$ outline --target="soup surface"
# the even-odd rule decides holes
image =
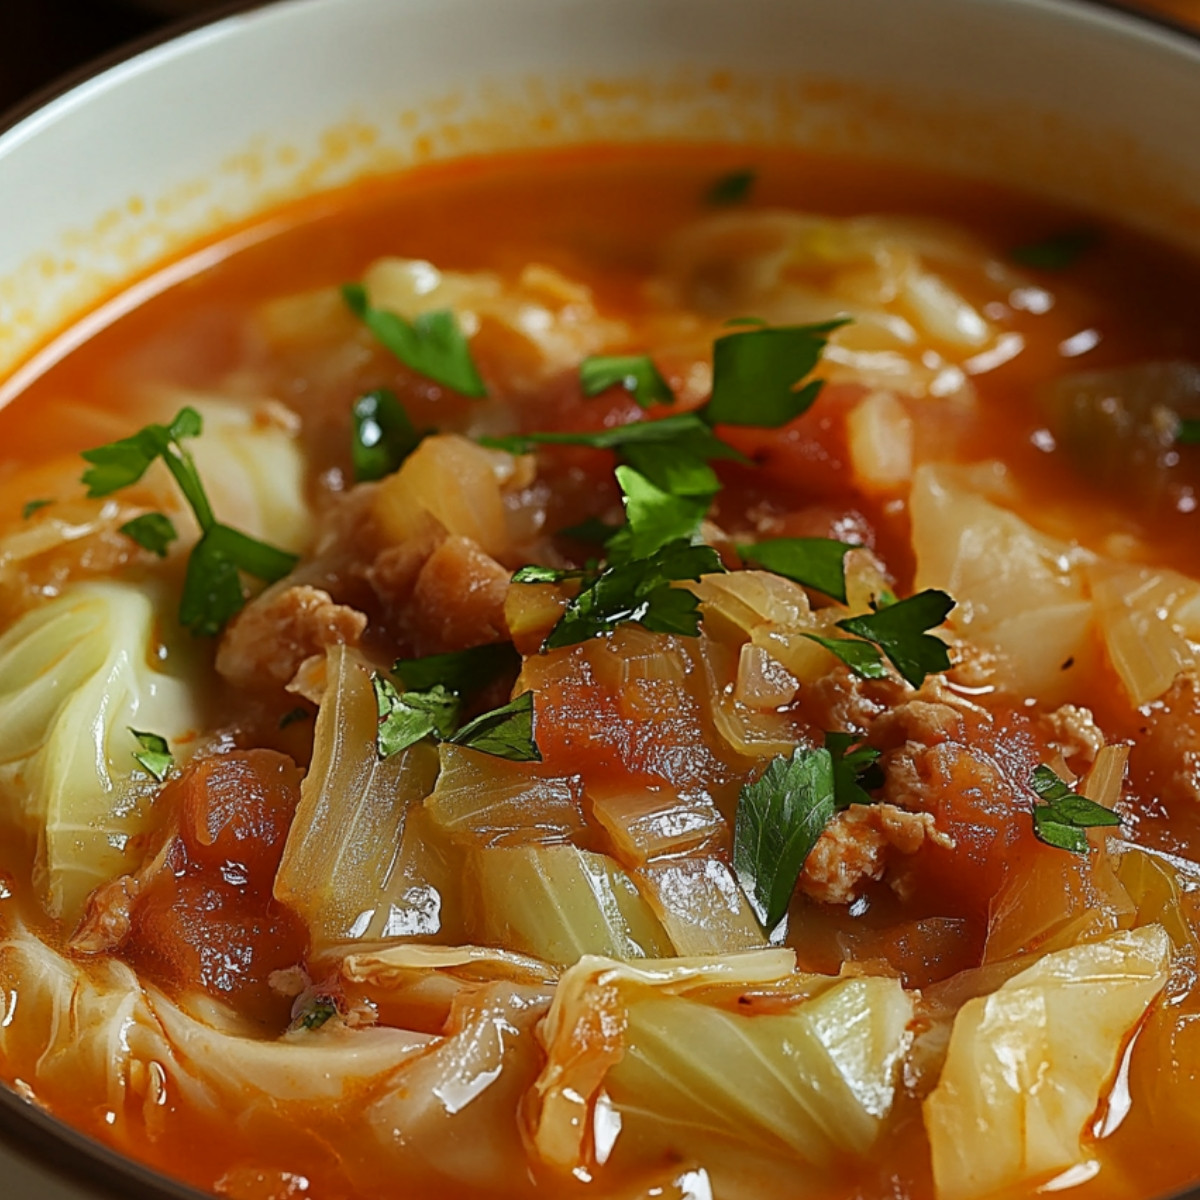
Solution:
[[[744,147],[603,148],[456,162],[308,201],[262,222],[261,235],[75,348],[0,415],[0,1074],[31,1100],[137,1159],[237,1200],[444,1197],[842,1197],[959,1200],[1067,1189],[1095,1198],[1157,1197],[1200,1178],[1200,516],[1200,272],[1176,253],[1025,197],[901,169]]]

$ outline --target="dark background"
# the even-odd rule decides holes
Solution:
[[[0,0],[0,113],[7,110],[66,73],[128,41],[148,35],[179,17],[160,10],[188,8],[184,3],[138,3],[133,0]],[[203,9],[203,2],[193,6]]]
[[[123,44],[151,34],[180,19],[183,14],[224,7],[222,0],[0,0],[0,113],[5,112],[64,75]],[[1187,21],[1200,23],[1200,0],[1125,0],[1132,6],[1136,4]]]

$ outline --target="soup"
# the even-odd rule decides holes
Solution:
[[[303,202],[264,221],[259,237],[125,315],[55,364],[0,414],[0,923],[0,1063],[11,1086],[80,1129],[181,1179],[237,1200],[295,1197],[904,1197],[952,1200],[1070,1188],[1094,1198],[1157,1197],[1200,1177],[1200,776],[1200,546],[1195,535],[1200,405],[1200,273],[1170,250],[1025,197],[948,178],[776,150],[661,146],[583,149],[440,165]]]

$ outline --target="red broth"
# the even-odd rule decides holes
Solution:
[[[350,406],[363,391],[392,387],[419,428],[467,429],[472,403],[431,385],[371,344],[339,307],[327,341],[264,335],[264,304],[357,280],[381,256],[428,260],[443,271],[492,273],[508,288],[535,262],[590,290],[597,318],[626,323],[619,351],[649,350],[687,408],[692,346],[712,330],[663,333],[665,303],[647,282],[664,271],[664,247],[687,227],[718,215],[791,210],[837,220],[875,213],[948,222],[970,238],[971,255],[1004,264],[1018,283],[950,263],[940,276],[991,325],[993,364],[975,360],[962,376],[970,401],[894,390],[912,436],[908,477],[864,486],[854,413],[886,384],[835,376],[809,411],[781,428],[723,430],[749,463],[724,463],[711,517],[730,536],[829,537],[870,546],[896,596],[907,597],[926,573],[914,548],[909,490],[913,465],[1005,463],[1001,506],[1035,531],[1116,563],[1200,579],[1196,505],[1200,451],[1162,436],[1142,453],[1128,427],[1113,435],[1102,414],[1080,433],[1047,398],[1065,379],[1152,363],[1200,363],[1200,269],[1171,249],[1016,193],[904,168],[744,147],[601,147],[480,159],[425,168],[300,202],[263,220],[268,235],[146,302],[65,356],[0,413],[0,537],[29,528],[82,499],[77,453],[169,415],[155,388],[274,399],[295,413],[306,466],[303,492],[318,518],[342,501],[352,485]],[[909,1033],[928,1030],[938,1004],[950,1012],[1047,952],[1069,919],[1083,921],[1078,941],[1161,920],[1174,946],[1168,986],[1119,1039],[1117,1061],[1082,1132],[1084,1166],[1060,1184],[1097,1200],[1158,1197],[1200,1178],[1200,992],[1194,984],[1200,869],[1200,718],[1190,662],[1153,699],[1134,705],[1096,625],[1059,669],[1050,702],[979,673],[952,677],[959,727],[947,737],[880,718],[910,697],[897,680],[885,697],[840,675],[835,694],[807,681],[771,711],[785,741],[817,746],[834,713],[897,769],[906,744],[930,751],[912,759],[919,805],[948,839],[897,852],[840,900],[813,884],[793,898],[786,937],[803,972],[897,980],[919,999]],[[278,1039],[299,1009],[277,974],[303,965],[319,985],[309,925],[275,882],[313,747],[313,706],[268,680],[246,691],[214,673],[214,643],[164,632],[207,697],[197,756],[164,784],[133,860],[160,865],[134,891],[123,928],[98,950],[43,910],[35,870],[36,838],[7,814],[0,919],[21,923],[93,977],[108,956],[131,966],[145,985],[208,1021],[217,1003],[235,1035]],[[441,1140],[435,1162],[403,1148],[406,1134],[365,1136],[363,1111],[380,1100],[377,1082],[352,1078],[339,1095],[289,1102],[286,1120],[169,1084],[150,1119],[127,1119],[46,1067],[38,1041],[12,1043],[0,1071],[69,1123],[174,1176],[234,1198],[444,1196],[703,1195],[680,1182],[706,1162],[657,1142],[570,1175],[525,1152],[530,1087],[545,1050],[506,1068],[514,1089],[456,1114],[464,1133],[414,1133]],[[615,847],[611,796],[665,787],[678,804],[701,795],[719,828],[704,854],[727,866],[738,793],[774,755],[733,753],[715,729],[704,689],[668,693],[627,664],[680,653],[693,681],[701,670],[687,645],[639,651],[629,626],[566,652],[537,653],[548,622],[460,547],[401,600],[378,600],[379,560],[340,564],[321,578],[336,602],[369,615],[360,646],[373,664],[508,639],[526,656],[518,686],[533,689],[541,778],[584,780],[563,842],[628,864]],[[1038,764],[1062,761],[1044,716],[1065,704],[1089,708],[1108,746],[1133,746],[1119,796],[1125,839],[1176,860],[1073,855],[1034,838],[1028,780]],[[865,1155],[839,1152],[803,1185],[824,1195],[936,1197],[921,1104],[934,1079],[911,1053],[874,1146]],[[6,568],[0,623],[6,628],[80,579],[161,577],[177,591],[184,569],[177,550],[161,565],[111,529]],[[641,418],[620,387],[586,399],[573,366],[515,384],[513,342],[480,334],[481,369],[518,414],[505,431],[596,429]],[[540,519],[550,531],[620,511],[609,454],[557,447],[540,453]],[[432,943],[507,944],[472,907],[486,879],[472,857],[453,866]],[[400,1001],[367,987],[338,994],[338,1016],[440,1036],[454,1027],[437,1002]],[[1019,265],[1012,251],[1083,229],[1078,258],[1054,270]],[[517,1169],[485,1179],[451,1165],[480,1128],[506,1147],[496,1159]],[[749,165],[756,173],[746,200],[718,210],[704,198],[718,177]],[[777,1148],[750,1171],[760,1196],[796,1194]],[[1160,422],[1200,416],[1200,383],[1159,402]],[[1087,931],[1083,917],[1110,902],[1109,875],[1127,897],[1111,928]],[[732,1006],[786,1012],[795,999],[748,986]],[[507,627],[478,633],[496,606],[464,599],[499,587]],[[584,565],[588,545],[556,539],[557,565]],[[504,703],[513,674],[473,701],[476,712]],[[21,996],[22,970],[3,960],[3,988]],[[1029,1194],[1061,1170],[1015,1183],[1004,1194]],[[867,694],[868,721],[838,699]],[[567,598],[537,593],[555,618]],[[45,497],[55,502],[21,519],[22,505]],[[699,852],[678,842],[663,862]],[[511,1031],[534,1047],[532,1024]]]

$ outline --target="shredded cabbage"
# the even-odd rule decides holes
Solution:
[[[132,839],[147,831],[157,784],[133,759],[138,746],[130,727],[165,736],[178,756],[203,725],[197,691],[184,679],[165,672],[183,653],[170,654],[161,642],[159,594],[151,588],[118,583],[80,584],[22,617],[0,637],[0,802],[38,841],[36,876],[47,911],[70,924],[77,918],[88,894],[97,886],[136,868],[138,858]]]
[[[1084,1129],[1117,1065],[1127,1037],[1167,981],[1170,962],[1170,941],[1160,926],[1116,933],[1105,940],[1056,951],[1004,983],[995,993],[965,1003],[955,1019],[946,1060],[938,1085],[924,1103],[925,1122],[931,1144],[934,1178],[940,1200],[972,1200],[1024,1182],[1044,1179],[1084,1161],[1090,1155],[1083,1142]]]

